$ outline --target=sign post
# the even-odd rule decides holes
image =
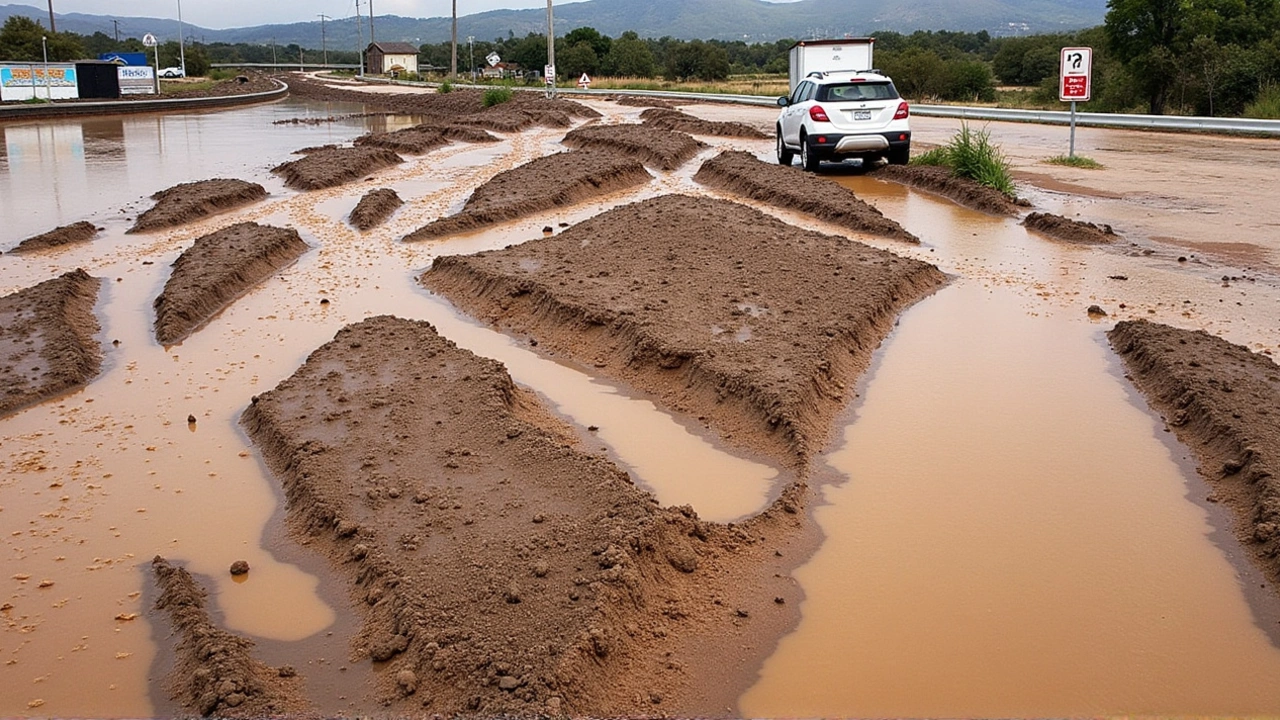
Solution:
[[[1077,102],[1086,102],[1091,99],[1092,81],[1092,47],[1066,47],[1061,50],[1060,67],[1060,101],[1071,103],[1070,135],[1069,157],[1074,159]]]
[[[160,93],[159,79],[160,73],[158,54],[158,42],[155,36],[151,33],[147,33],[142,40],[144,47],[154,48],[155,52],[155,78],[154,82],[156,95]]]

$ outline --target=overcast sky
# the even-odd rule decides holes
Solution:
[[[215,29],[315,20],[320,12],[332,18],[352,17],[355,13],[355,0],[131,0],[127,2],[100,0],[53,0],[54,9],[57,14],[77,12],[121,18],[131,16],[154,17],[176,17],[180,1],[183,21]],[[373,8],[378,15],[391,14],[412,17],[440,17],[451,15],[451,0],[373,0]],[[458,0],[458,14],[465,15],[497,9],[546,8],[546,0]],[[47,13],[47,5],[29,0],[0,0],[0,3],[26,4],[40,7]],[[362,14],[367,14],[369,0],[360,0]],[[568,0],[554,0],[555,5],[567,4]]]

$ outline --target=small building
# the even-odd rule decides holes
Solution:
[[[484,67],[481,72],[482,77],[489,79],[503,79],[513,77],[519,77],[521,67],[515,63],[500,62],[497,65]]]
[[[369,45],[366,51],[366,64],[367,72],[375,74],[390,74],[419,73],[418,59],[419,48],[409,43],[403,42],[376,42]]]

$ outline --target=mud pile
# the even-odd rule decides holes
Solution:
[[[449,144],[449,140],[441,132],[419,126],[386,133],[374,133],[359,137],[353,143],[359,147],[376,147],[388,149],[398,153],[419,155]]]
[[[85,221],[81,221],[70,225],[58,227],[51,231],[25,239],[17,246],[9,251],[11,255],[58,247],[66,245],[87,242],[97,235],[100,229],[92,223]]]
[[[1029,229],[1036,231],[1053,238],[1069,242],[1087,244],[1110,244],[1120,239],[1109,225],[1101,225],[1073,220],[1060,216],[1047,213],[1033,212],[1026,217],[1022,224]]]
[[[757,128],[742,123],[711,121],[701,119],[677,110],[662,108],[652,108],[641,113],[641,118],[645,123],[657,128],[682,132],[694,135],[764,139],[770,136]]]
[[[500,138],[482,129],[463,124],[436,121],[421,124],[417,126],[425,130],[432,130],[438,132],[448,139],[454,141],[472,143],[489,143],[498,142]]]
[[[855,231],[917,243],[919,239],[900,226],[897,222],[887,218],[874,207],[857,198],[852,191],[814,174],[758,160],[753,154],[740,151],[727,151],[704,163],[693,179],[703,185],[743,196],[784,209],[799,211]]]
[[[289,187],[300,190],[316,190],[341,185],[361,178],[375,171],[401,163],[403,159],[394,152],[385,148],[367,147],[339,148],[330,149],[322,148],[315,149],[300,159],[284,163],[272,169],[273,173],[281,175]]]
[[[675,170],[696,155],[705,145],[684,133],[665,130],[639,124],[601,125],[583,127],[567,133],[562,143],[572,148],[619,152],[636,159],[648,166],[667,171]]]
[[[206,592],[184,568],[174,566],[157,555],[151,564],[160,593],[154,608],[166,613],[174,631],[179,637],[176,649],[176,663],[168,679],[170,692],[186,711],[203,716],[250,718],[303,713],[309,708],[302,694],[302,682],[290,668],[272,669],[251,656],[253,642],[222,630],[213,623],[205,606]]]
[[[154,301],[156,338],[163,346],[177,343],[213,317],[247,290],[294,261],[309,248],[296,231],[244,222],[200,238],[173,263],[171,275],[162,292]]]
[[[543,157],[499,174],[475,190],[460,213],[431,223],[407,235],[404,240],[408,242],[424,240],[473,231],[484,227],[560,207],[577,203],[648,183],[653,178],[639,161],[612,153],[597,151],[572,151]]]
[[[363,196],[351,213],[349,219],[352,225],[361,230],[366,231],[384,222],[403,202],[393,189],[381,188],[372,191]]]
[[[353,644],[352,659],[370,658],[378,679],[371,699],[395,716],[416,712],[493,717],[511,715],[628,716],[671,708],[687,711],[684,641],[723,650],[728,665],[736,662],[744,634],[786,614],[782,600],[796,597],[788,582],[776,576],[775,551],[799,524],[794,492],[767,513],[733,528],[701,522],[690,509],[662,509],[611,462],[574,447],[570,432],[514,383],[500,364],[458,348],[426,323],[381,316],[347,327],[276,388],[254,399],[242,421],[284,486],[290,526],[315,538],[309,546],[325,553],[350,580],[351,601],[365,621]]]
[[[612,98],[618,105],[636,107],[674,109],[678,107],[677,103],[673,101],[659,98],[640,96],[631,96],[630,95]]]
[[[540,345],[660,397],[667,406],[713,426],[734,443],[767,452],[793,465],[825,445],[833,416],[846,404],[853,382],[902,309],[940,286],[946,278],[935,267],[840,238],[799,229],[745,206],[730,202],[674,195],[633,204],[604,213],[555,236],[494,252],[438,258],[422,281],[472,315],[537,340]]]
[[[1019,204],[995,189],[981,185],[975,181],[954,176],[948,168],[935,166],[917,166],[885,165],[873,171],[871,176],[877,179],[896,182],[940,195],[972,209],[998,215],[1016,215],[1019,211]]]
[[[140,215],[127,233],[145,232],[185,224],[211,215],[265,199],[269,193],[260,185],[241,180],[227,179],[214,179],[180,184],[150,196],[157,202],[153,207]]]
[[[101,370],[102,352],[94,337],[101,330],[93,311],[102,282],[79,269],[51,280],[0,298],[0,416],[89,383]]]
[[[1190,331],[1141,320],[1120,322],[1109,334],[1111,344],[1124,361],[1135,382],[1181,441],[1194,451],[1200,463],[1200,472],[1212,489],[1211,499],[1229,504],[1237,518],[1235,531],[1273,583],[1280,583],[1280,368],[1270,358],[1201,331]]]

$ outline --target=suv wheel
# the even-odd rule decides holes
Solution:
[[[808,141],[806,136],[801,135],[801,148],[800,152],[801,158],[801,164],[804,170],[811,172],[815,172],[819,169],[820,161],[818,157],[810,150]]]
[[[794,158],[794,152],[787,148],[783,139],[782,130],[780,126],[777,128],[776,153],[778,163],[785,166],[791,166]]]

